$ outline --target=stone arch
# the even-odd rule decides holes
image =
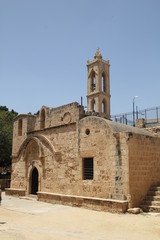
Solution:
[[[41,184],[42,178],[45,178],[45,166],[46,162],[45,159],[46,155],[45,155],[47,152],[47,158],[49,154],[48,150],[50,151],[50,155],[56,160],[54,161],[58,161],[62,158],[60,152],[56,151],[50,140],[46,137],[40,134],[36,134],[38,135],[31,136],[24,140],[22,144],[16,157],[16,158],[18,162],[21,158],[23,162],[24,160],[25,168],[25,174],[27,181],[26,189],[28,194],[32,193],[31,192],[31,174],[33,170],[34,167],[36,167],[38,171],[38,191],[41,191]]]
[[[46,146],[47,144],[50,150],[54,155],[59,153],[55,148],[51,142],[48,138],[41,134],[36,135],[34,136],[39,139],[41,142],[42,144],[42,142],[46,143]]]
[[[30,193],[36,195],[38,191],[39,183],[38,179],[39,181],[39,175],[38,171],[36,167],[35,166],[32,170],[31,174],[29,175],[31,175],[31,179],[30,180],[31,184]]]
[[[35,194],[35,192],[33,188],[35,187],[33,186],[32,185],[32,180],[35,180],[33,179],[32,179],[34,171],[34,169],[36,169],[38,173],[37,182],[37,191],[41,191],[41,182],[42,174],[42,170],[38,165],[36,162],[36,161],[33,160],[31,165],[29,166],[28,171],[28,177],[27,175],[28,183],[28,188],[27,190],[28,194]]]
[[[37,137],[28,137],[28,138],[24,140],[24,141],[21,145],[18,152],[17,156],[19,156],[21,153],[23,156],[24,157],[25,156],[27,147],[31,144],[32,141],[35,141],[37,143],[39,150],[39,156],[40,158],[44,156],[44,151],[42,143]]]
[[[29,145],[27,144],[30,144],[32,140],[36,142],[38,144],[39,150],[39,158],[44,157],[44,144],[49,148],[53,155],[59,154],[59,151],[56,151],[55,147],[53,145],[48,138],[41,134],[37,134],[39,135],[36,135],[29,137],[26,139],[24,141],[21,145],[18,152],[16,157],[18,157],[21,153],[24,158],[25,155],[27,146]]]

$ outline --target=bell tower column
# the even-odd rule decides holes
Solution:
[[[109,61],[110,60],[104,61],[98,48],[97,51],[94,57],[94,61],[88,61],[87,64],[87,70],[88,74],[87,79],[87,111],[96,112],[100,113],[102,116],[106,116],[108,120],[109,118],[110,120],[110,77],[109,70],[110,66]]]

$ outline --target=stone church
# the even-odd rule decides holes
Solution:
[[[140,206],[145,198],[150,188],[158,186],[160,182],[160,138],[145,129],[123,125],[110,120],[110,67],[109,60],[104,61],[98,48],[93,60],[87,62],[87,111],[84,111],[84,106],[75,102],[54,108],[43,106],[38,115],[25,114],[21,114],[15,118],[14,122],[13,137],[12,162],[11,187],[6,190],[6,194],[10,195],[27,196],[37,195],[37,200],[53,203],[90,208],[91,209],[115,212],[125,212],[128,208]]]

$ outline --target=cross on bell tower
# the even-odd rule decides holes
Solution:
[[[103,117],[103,115],[107,116],[107,119],[110,119],[110,76],[109,71],[110,65],[108,59],[107,61],[103,60],[102,56],[98,48],[93,61],[88,61],[87,64],[88,77],[87,78],[87,111],[96,112],[100,113]]]

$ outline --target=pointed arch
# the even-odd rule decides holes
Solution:
[[[35,141],[37,143],[39,150],[39,156],[40,158],[44,156],[44,147],[47,146],[49,148],[53,155],[58,155],[60,154],[59,150],[58,152],[48,138],[40,134],[37,135],[36,135],[26,138],[23,143],[22,143],[16,156],[11,156],[14,157],[18,157],[21,153],[23,156],[24,157],[25,156],[27,147],[28,147],[30,143],[31,144],[32,141]]]
[[[102,92],[106,92],[106,73],[104,72],[102,72]]]
[[[29,144],[32,144],[33,140],[34,141],[37,143],[39,151],[39,156],[40,158],[44,156],[44,153],[43,146],[40,140],[36,137],[28,137],[28,138],[24,140],[24,141],[21,145],[18,152],[17,157],[21,154],[23,155],[23,158],[25,156],[27,148],[31,145]]]
[[[39,173],[36,167],[34,167],[31,172],[30,175],[30,194],[38,195],[37,194],[39,186]]]
[[[37,162],[33,160],[31,165],[28,166],[27,177],[29,180],[27,187],[27,193],[30,194],[35,194],[30,192],[32,192],[32,176],[35,177],[33,176],[34,172],[32,171],[37,171],[35,172],[39,174],[35,174],[36,176],[35,175],[36,179],[36,182],[38,179],[38,190],[36,191],[41,191],[41,184],[43,172],[42,166],[41,168],[40,166]]]
[[[91,78],[90,84],[90,88],[91,92],[95,92],[96,90],[96,74],[94,70],[91,71],[90,80]]]

